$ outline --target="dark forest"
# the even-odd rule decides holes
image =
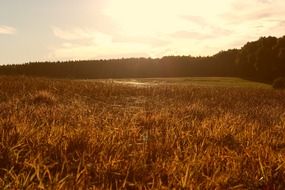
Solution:
[[[48,77],[61,78],[89,79],[122,78],[178,77],[205,76],[217,76],[221,77],[228,76],[238,77],[267,82],[271,82],[276,78],[285,76],[285,36],[279,38],[271,37],[260,37],[257,41],[249,42],[239,49],[230,49],[225,51],[221,51],[213,56],[200,57],[186,56],[167,56],[160,58],[127,58],[104,60],[76,60],[59,62],[32,62],[19,65],[5,65],[0,67],[0,74],[5,75],[22,75]]]

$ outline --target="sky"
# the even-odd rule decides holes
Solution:
[[[285,0],[250,0],[246,1],[234,0],[116,0],[0,0],[0,64],[18,64],[33,61],[51,61],[105,59],[135,57],[160,57],[168,55],[184,55],[201,56],[212,55],[222,50],[242,47],[246,42],[256,40],[262,36],[273,36],[280,37],[285,35]]]

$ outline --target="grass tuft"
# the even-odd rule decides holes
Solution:
[[[33,104],[41,104],[54,105],[56,103],[56,99],[55,95],[50,92],[46,90],[41,90],[36,92],[34,93],[36,94],[32,95],[31,99]]]

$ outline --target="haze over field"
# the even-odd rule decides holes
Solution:
[[[15,0],[6,1],[2,0],[0,4],[0,64],[6,64],[21,63],[31,61],[82,59],[118,58],[125,57],[161,57],[167,55],[210,55],[222,50],[233,48],[239,48],[247,41],[257,40],[261,36],[284,36],[285,22],[285,2],[281,0],[254,0],[250,1],[224,0],[213,1],[207,0],[196,1],[192,0],[146,0],[142,1],[136,0],[87,0],[83,1],[69,0],[51,0],[47,1],[27,0],[23,1]]]

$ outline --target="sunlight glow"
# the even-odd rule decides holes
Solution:
[[[16,29],[12,27],[8,26],[2,26],[4,25],[1,26],[0,24],[0,34],[10,34],[8,35],[13,34],[17,33],[16,32]]]
[[[144,56],[149,57],[160,57],[170,55],[190,55],[195,56],[211,55],[223,50],[240,47],[247,42],[255,40],[262,36],[272,36],[281,37],[285,30],[285,5],[284,0],[252,0],[248,1],[232,0],[154,0],[85,0],[81,2],[76,0],[46,1],[30,0],[21,4],[12,1],[3,1],[0,7],[0,27],[1,47],[0,63],[21,63],[25,61],[50,60],[84,59],[132,57]]]
[[[175,1],[167,0],[146,0],[142,1],[138,0],[113,0],[104,12],[113,18],[118,25],[122,28],[123,32],[127,32],[134,35],[149,35],[173,32],[181,30],[190,30],[194,27],[182,17],[188,15],[201,15],[202,17],[206,17],[210,20],[215,18],[212,18],[217,15],[218,12],[225,8],[226,4],[227,3],[219,4],[213,1],[208,1],[204,0],[198,1],[188,0],[179,0]]]

